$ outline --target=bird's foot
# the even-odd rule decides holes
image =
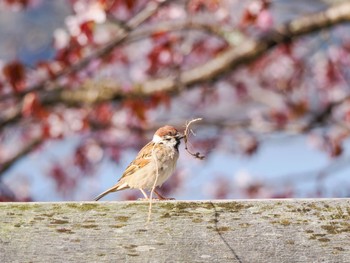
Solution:
[[[169,198],[164,197],[160,198],[152,198],[152,201],[158,201],[173,200],[177,200],[174,198]],[[139,198],[136,200],[141,201],[148,201],[151,199],[147,198]]]
[[[154,189],[154,193],[158,196],[159,200],[175,200],[175,198],[170,198],[162,196],[162,195],[155,190]]]
[[[174,198],[170,198],[172,197],[168,198],[170,197],[164,197],[159,200],[177,200]]]

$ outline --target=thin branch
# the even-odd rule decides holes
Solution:
[[[10,159],[0,165],[0,177],[4,175],[17,161],[24,157],[43,142],[43,139],[41,138],[36,138],[26,145],[23,149]]]
[[[134,42],[151,36],[156,33],[161,32],[169,32],[185,30],[195,30],[202,31],[220,38],[228,43],[227,35],[230,33],[229,29],[224,29],[221,25],[215,24],[211,21],[205,20],[199,17],[190,17],[183,20],[176,20],[164,21],[154,24],[146,25],[141,28],[135,29],[132,33],[131,31],[129,35],[125,42],[126,44]]]
[[[329,120],[332,113],[335,108],[340,105],[346,101],[350,99],[350,95],[348,95],[337,101],[335,101],[331,103],[321,111],[319,112],[314,113],[312,118],[308,123],[306,127],[304,127],[304,131],[307,131],[319,126],[320,126]]]

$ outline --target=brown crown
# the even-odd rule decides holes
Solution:
[[[161,137],[168,135],[172,136],[176,136],[178,133],[178,131],[172,126],[167,125],[165,126],[164,126],[158,129],[155,134]]]

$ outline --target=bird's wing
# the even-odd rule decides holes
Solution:
[[[152,151],[155,145],[155,143],[151,141],[142,148],[137,155],[135,159],[150,159],[152,155]]]
[[[123,174],[121,178],[122,179],[132,175],[138,170],[144,167],[151,162],[151,159],[135,159],[126,169]]]
[[[134,161],[133,160],[125,170],[122,176],[119,181],[133,175],[136,171],[144,167],[150,163],[152,159],[152,149],[154,145],[154,143],[152,142],[150,142],[142,148],[136,157]]]

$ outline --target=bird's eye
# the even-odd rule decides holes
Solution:
[[[169,137],[167,138],[165,138],[165,140],[170,141],[172,139]]]

